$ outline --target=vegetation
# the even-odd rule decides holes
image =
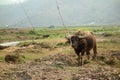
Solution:
[[[77,75],[73,75],[72,78],[68,77],[68,80],[75,80],[79,79],[82,75],[82,74],[87,75],[85,74],[89,75],[87,71],[89,71],[95,74],[95,75],[90,74],[94,77],[90,79],[94,79],[98,75],[97,72],[100,72],[100,75],[97,77],[104,77],[104,79],[109,79],[105,77],[103,72],[110,73],[106,71],[110,71],[113,73],[107,75],[114,75],[114,77],[110,76],[112,80],[115,76],[117,80],[118,78],[119,80],[118,74],[119,76],[120,58],[120,27],[118,26],[109,26],[111,27],[105,26],[101,26],[103,27],[97,26],[98,27],[92,26],[94,27],[89,26],[85,27],[86,26],[82,27],[73,27],[68,29],[71,34],[74,34],[76,31],[81,30],[86,30],[94,32],[96,36],[97,42],[98,53],[97,55],[97,59],[98,60],[94,61],[92,59],[92,56],[90,62],[86,59],[88,58],[84,58],[84,63],[83,67],[85,68],[78,68],[77,65],[77,61],[76,59],[77,57],[74,52],[70,45],[65,43],[66,42],[65,35],[65,31],[67,31],[63,28],[50,28],[52,29],[46,28],[36,28],[34,32],[30,29],[1,29],[0,32],[0,39],[2,44],[2,42],[13,41],[23,41],[16,46],[8,47],[2,50],[0,50],[0,61],[4,63],[4,59],[5,55],[9,54],[13,55],[18,53],[21,55],[25,56],[25,58],[21,58],[19,64],[20,62],[23,67],[24,68],[20,70],[24,70],[29,71],[28,69],[30,69],[30,73],[33,74],[31,70],[35,71],[34,70],[31,66],[31,65],[37,68],[34,69],[37,71],[38,71],[38,67],[40,68],[39,72],[40,71],[44,70],[45,66],[50,69],[49,71],[47,72],[57,70],[59,71],[57,72],[62,75],[64,71],[69,74],[72,73],[79,74],[79,76]],[[44,37],[43,39],[43,35],[49,35],[49,37]],[[117,72],[114,73],[114,69],[118,69]],[[93,52],[91,50],[91,57],[93,54]],[[30,64],[28,63],[29,61],[31,62]],[[19,70],[19,66],[17,69]],[[44,71],[42,72],[46,72],[48,71]],[[54,73],[53,71],[53,73],[51,72],[53,75]],[[17,74],[19,73],[15,73],[13,74]],[[44,73],[47,74],[48,76],[48,73]],[[25,61],[26,63],[23,63]],[[112,67],[110,68],[107,67]],[[60,69],[60,73],[59,72]]]
[[[43,35],[50,35],[49,38],[64,38],[66,30],[65,28],[54,28],[56,29],[52,28],[54,29],[44,28],[36,28],[34,31],[30,29],[19,29],[13,28],[11,29],[0,29],[0,37],[1,35],[0,40],[1,42],[10,41],[26,40],[35,39],[41,39]],[[69,28],[69,26],[67,30],[71,33],[73,33],[79,30],[87,30],[92,31],[96,34],[100,34],[105,36],[103,37],[112,36],[118,36],[119,38],[120,32],[120,27],[118,26],[109,26],[111,27],[107,26],[101,26],[103,27],[99,26],[94,27],[96,26],[91,27],[93,26],[86,26],[88,27],[84,26],[77,26],[79,27],[75,27]]]
[[[35,31],[34,31],[30,29],[24,29],[20,28],[22,29],[12,28],[14,29],[1,29],[0,32],[0,42],[15,41],[21,41],[21,39],[23,42],[17,45],[20,46],[18,47],[33,45],[35,44],[40,45],[41,48],[50,48],[52,49],[57,47],[60,48],[58,47],[63,47],[68,46],[65,43],[65,35],[66,29],[62,28],[54,28],[56,29],[52,28],[51,29],[47,28],[36,28]],[[120,27],[115,25],[113,26],[83,26],[79,26],[68,28],[68,31],[72,34],[79,30],[86,30],[94,32],[97,36],[98,37],[97,39],[99,40],[99,38],[102,39],[103,39],[102,41],[98,41],[98,45],[100,51],[102,54],[102,51],[119,50],[120,36]],[[47,38],[43,38],[42,36],[44,35],[49,35],[49,37]],[[109,48],[106,47],[109,45]],[[22,40],[27,40],[25,41]]]

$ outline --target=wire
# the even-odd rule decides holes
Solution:
[[[18,2],[23,10],[27,19],[28,19],[28,21],[33,29],[32,30],[34,33],[35,29],[35,27],[34,29],[33,24],[29,16],[28,15],[28,14],[25,9],[21,2],[19,1],[21,0],[18,0]],[[35,39],[33,35],[32,41],[34,42],[34,38]]]
[[[21,0],[18,0],[18,2],[23,10],[27,19],[28,19],[28,21],[33,29],[34,32],[34,29],[33,24],[29,16],[28,15],[28,14],[25,9],[21,2],[19,1]]]
[[[18,2],[23,10],[25,14],[25,15],[29,22],[31,26],[32,28],[33,26],[33,32],[34,30],[33,24],[29,16],[28,15],[28,14],[25,9],[21,2],[19,1],[21,0],[18,0]],[[60,9],[58,3],[58,1],[56,0],[56,5],[59,13],[60,19],[62,23],[62,24],[65,28],[67,32],[68,33],[69,33],[63,19]]]
[[[63,26],[65,26],[62,15],[58,4],[58,1],[56,0],[56,3],[59,14],[61,21]]]
[[[56,1],[56,5],[59,13],[60,19],[62,23],[62,24],[65,28],[67,33],[69,33],[69,32],[64,22],[60,9],[59,5],[57,0]]]

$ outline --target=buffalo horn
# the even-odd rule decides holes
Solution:
[[[83,35],[85,36],[77,36],[80,38],[85,38],[89,36],[87,35]]]
[[[66,33],[66,38],[69,39],[70,39],[72,35],[71,35],[68,33]]]

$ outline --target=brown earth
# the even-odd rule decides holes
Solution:
[[[33,44],[21,46],[13,47],[9,47],[3,50],[4,51],[7,53],[18,53],[22,54],[26,53],[26,55],[30,54],[30,55],[34,54],[39,55],[39,53],[42,57],[41,58],[37,58],[29,61],[26,61],[26,63],[18,64],[9,64],[5,62],[1,61],[0,64],[0,80],[120,80],[120,52],[119,50],[115,51],[115,50],[104,51],[104,54],[101,54],[103,53],[97,55],[97,60],[95,61],[92,60],[92,57],[90,61],[86,60],[86,56],[84,56],[84,64],[81,68],[81,66],[78,67],[77,61],[77,57],[70,47],[62,45],[63,44],[61,43],[65,41],[60,41],[59,46],[54,46],[57,45],[59,44],[52,45],[49,45],[51,44],[41,42],[40,44]],[[107,39],[100,39],[97,41],[102,41],[107,40]],[[102,46],[98,46],[98,48],[104,47]],[[47,56],[42,56],[42,55],[46,55]]]
[[[79,67],[77,66],[76,55],[72,54],[67,55],[62,53],[58,53],[54,55],[49,55],[49,57],[47,57],[36,59],[32,61],[21,64],[8,64],[1,62],[0,63],[0,68],[1,72],[0,76],[0,80],[120,80],[120,68],[115,67],[105,64],[105,62],[101,60],[93,61],[92,60],[87,63],[86,63],[81,67],[80,65]],[[120,52],[114,52],[114,53],[110,55],[112,55],[116,56],[120,54]],[[118,59],[120,60],[120,55]]]

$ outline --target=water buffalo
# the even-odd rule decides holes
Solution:
[[[81,65],[82,67],[83,62],[82,61],[82,57],[84,54],[84,52],[86,52],[88,60],[90,59],[90,50],[93,49],[94,54],[93,59],[97,58],[96,57],[97,52],[97,48],[95,36],[92,32],[86,31],[79,31],[73,35],[67,34],[66,37],[68,41],[66,42],[69,42],[73,48],[78,57],[78,65]]]

